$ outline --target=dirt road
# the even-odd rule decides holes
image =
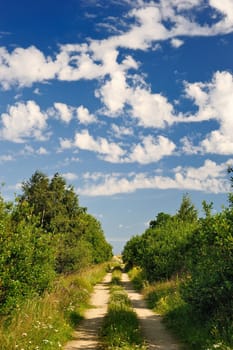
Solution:
[[[65,347],[64,350],[75,350],[79,349],[88,350],[96,350],[98,346],[98,334],[104,317],[107,311],[107,306],[109,295],[109,283],[111,279],[111,275],[109,272],[104,279],[104,281],[96,286],[93,293],[90,304],[94,306],[85,313],[85,319],[81,323],[77,330],[73,334],[74,339],[69,342]]]
[[[146,307],[146,304],[141,294],[136,292],[134,290],[127,274],[124,273],[122,276],[122,282],[123,286],[127,292],[129,297],[136,312],[141,326],[142,332],[145,338],[148,345],[148,350],[180,350],[181,348],[177,341],[167,330],[162,322],[161,316],[157,315],[152,311]]]
[[[130,282],[127,274],[123,273],[122,276],[122,283],[130,298],[133,306],[138,316],[142,331],[148,345],[148,350],[180,350],[181,348],[178,343],[167,330],[161,320],[161,316],[155,314],[147,308],[145,302],[142,297],[142,295],[134,291],[131,282]],[[96,286],[91,301],[91,303],[94,307],[90,309],[86,312],[84,321],[80,325],[74,334],[74,339],[65,346],[64,350],[98,350],[98,333],[102,323],[103,318],[107,311],[107,304],[109,296],[108,286],[111,279],[111,274],[107,274],[107,275],[102,283]]]

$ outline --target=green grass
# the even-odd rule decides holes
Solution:
[[[115,350],[119,349],[126,350],[145,350],[146,348],[142,337],[140,331],[138,321],[136,314],[133,310],[129,299],[127,294],[124,290],[119,284],[119,278],[117,278],[121,272],[119,270],[115,270],[113,273],[112,283],[110,293],[110,299],[108,307],[108,312],[105,318],[103,326],[101,331],[102,349],[107,350]]]
[[[10,317],[0,319],[0,349],[3,350],[42,350],[46,349],[51,350],[59,350],[72,336],[73,329],[82,318],[84,310],[88,307],[89,298],[95,284],[101,280],[106,272],[105,265],[100,265],[77,274],[61,277],[57,280],[52,292],[44,295],[43,297],[27,300],[20,306],[14,312]]]
[[[134,288],[138,291],[140,291],[148,284],[145,279],[145,274],[144,276],[143,270],[137,267],[135,267],[129,271],[128,270],[128,274],[133,284]]]
[[[134,269],[129,274],[134,284],[136,280],[136,286],[144,286],[142,292],[150,308],[164,317],[164,321],[171,330],[180,340],[184,345],[184,350],[212,350],[216,349],[221,350],[233,350],[233,345],[230,345],[233,340],[229,340],[229,330],[231,329],[233,335],[233,326],[226,323],[227,329],[227,333],[225,336],[219,333],[218,327],[216,327],[216,320],[212,319],[206,320],[209,318],[196,314],[186,302],[182,298],[179,291],[180,281],[178,278],[163,282],[158,282],[151,285],[143,281],[143,272],[138,269]]]

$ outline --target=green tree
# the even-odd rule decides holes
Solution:
[[[177,213],[176,217],[182,221],[193,222],[194,222],[198,220],[198,213],[190,198],[188,194],[184,194],[182,200],[181,205]]]
[[[165,224],[170,218],[171,220],[171,215],[168,214],[163,212],[159,212],[157,215],[155,220],[151,220],[149,224],[150,229],[151,228],[154,228],[161,225]]]
[[[2,205],[0,224],[1,228],[0,233],[0,255],[1,259],[0,268],[0,310],[7,313],[26,297],[30,297],[35,294],[41,294],[49,287],[55,276],[54,267],[54,250],[50,235],[44,233],[41,229],[37,227],[37,217],[34,221],[32,216],[28,220],[28,214],[29,210],[28,205],[24,204],[25,215],[22,216],[23,207],[21,206],[19,215],[17,205],[12,209],[14,214],[11,218]],[[17,223],[13,218],[18,217]]]

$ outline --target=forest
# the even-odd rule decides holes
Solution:
[[[202,337],[207,338],[212,342],[213,348],[228,349],[233,349],[233,218],[233,194],[229,192],[228,199],[229,205],[218,213],[213,213],[213,203],[202,202],[204,216],[200,217],[188,194],[184,195],[179,209],[175,215],[159,212],[155,219],[151,220],[148,228],[142,234],[133,236],[125,245],[123,253],[123,259],[128,268],[137,270],[138,274],[135,278],[135,282],[139,284],[139,288],[149,283],[151,287],[145,288],[148,301],[155,310],[160,305],[169,324],[184,340],[188,342],[192,349],[208,348],[203,346]],[[232,168],[228,169],[232,188],[233,186]],[[192,327],[188,328],[189,323],[192,323]]]
[[[51,178],[37,170],[29,180],[22,183],[22,193],[16,197],[14,202],[6,202],[1,196],[0,204],[0,315],[5,316],[10,314],[24,301],[33,297],[42,295],[52,287],[57,276],[79,271],[93,264],[99,264],[109,260],[112,256],[112,248],[106,240],[100,222],[94,217],[88,213],[86,208],[80,206],[78,197],[72,186],[68,185],[63,177],[57,173]]]

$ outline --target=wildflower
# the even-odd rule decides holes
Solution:
[[[27,333],[25,332],[21,334],[23,335],[21,336],[26,337],[27,335]]]

